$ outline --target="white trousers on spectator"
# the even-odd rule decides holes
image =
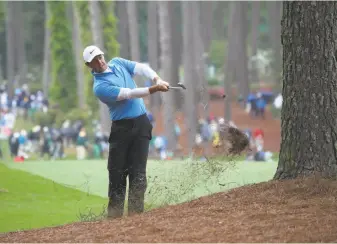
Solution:
[[[84,146],[76,146],[77,155],[77,159],[80,160],[81,160],[86,158],[86,150]]]

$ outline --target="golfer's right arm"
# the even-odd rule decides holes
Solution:
[[[164,88],[160,85],[154,85],[150,87],[142,88],[136,88],[132,89],[128,88],[122,88],[115,86],[111,85],[107,87],[105,86],[99,87],[95,90],[95,94],[102,102],[106,103],[110,103],[127,99],[140,98],[145,97],[149,95],[159,91],[163,91]]]

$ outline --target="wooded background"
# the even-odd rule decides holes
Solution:
[[[31,2],[7,1],[0,3],[0,47],[0,79],[7,83],[11,95],[16,87],[26,83],[33,90],[41,89],[49,97],[51,104],[57,104],[63,113],[78,109],[89,111],[93,117],[100,118],[106,131],[110,129],[107,108],[96,100],[92,93],[92,76],[83,63],[82,52],[85,46],[93,44],[100,46],[106,54],[106,61],[118,55],[124,58],[147,63],[165,79],[173,85],[179,82],[184,82],[188,90],[183,96],[179,93],[168,92],[161,96],[157,94],[151,97],[149,108],[153,112],[162,108],[169,148],[175,145],[173,115],[175,110],[184,110],[190,129],[189,144],[193,145],[197,119],[201,117],[208,117],[209,87],[223,87],[227,95],[225,117],[229,120],[231,115],[229,105],[233,99],[230,92],[232,87],[236,88],[238,94],[245,97],[258,86],[259,82],[270,82],[281,88],[282,67],[281,34],[281,22],[282,2],[267,2],[261,1],[241,2],[208,1],[200,2],[174,1],[65,1],[41,1]],[[196,106],[201,103],[205,109],[203,114],[198,114]],[[139,86],[145,85],[144,80],[138,79]]]

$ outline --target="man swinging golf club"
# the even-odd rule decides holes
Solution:
[[[149,145],[152,135],[152,126],[148,119],[145,106],[142,98],[147,96],[156,92],[167,92],[170,84],[163,80],[147,65],[117,57],[106,63],[103,52],[96,46],[87,46],[83,52],[83,57],[86,65],[89,67],[94,78],[93,91],[96,97],[102,102],[108,106],[112,122],[111,131],[109,139],[109,154],[108,158],[109,186],[108,194],[109,198],[108,207],[108,217],[120,217],[123,215],[124,203],[126,192],[126,179],[129,175],[129,187],[128,210],[128,214],[140,213],[144,211],[144,197],[147,185],[146,174],[146,169]],[[138,88],[133,79],[133,75],[141,75],[145,76],[153,81],[154,85],[150,87],[142,88]]]

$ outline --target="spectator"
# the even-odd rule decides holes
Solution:
[[[82,160],[86,158],[87,146],[87,136],[85,128],[83,127],[80,132],[77,138],[76,144],[77,158],[78,160]]]
[[[266,102],[260,93],[258,93],[256,103],[256,112],[257,112],[256,114],[257,116],[262,118],[265,119],[265,108],[267,104],[266,103]]]

